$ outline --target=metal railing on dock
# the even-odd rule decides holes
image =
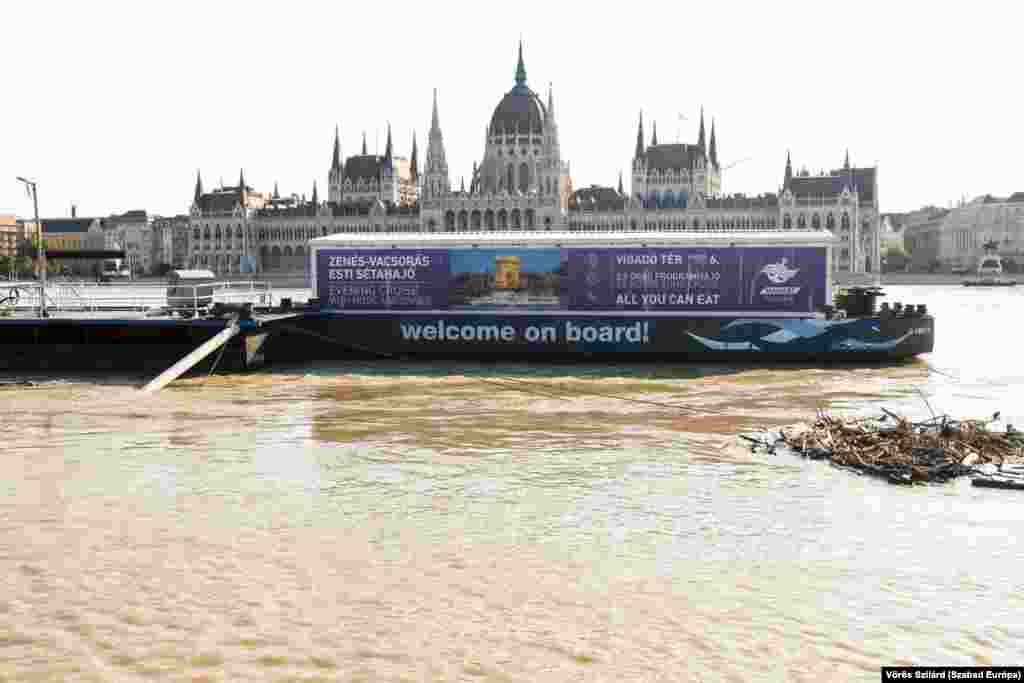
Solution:
[[[273,290],[270,283],[253,281],[235,281],[231,282],[207,282],[191,284],[177,283],[170,285],[163,283],[125,283],[59,282],[48,284],[45,295],[47,310],[73,312],[132,311],[154,313],[179,314],[192,317],[202,314],[216,303],[238,304],[249,303],[255,308],[273,306]],[[39,307],[40,287],[38,282],[0,282],[0,315],[31,311]]]

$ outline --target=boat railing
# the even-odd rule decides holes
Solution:
[[[247,281],[227,282],[177,283],[172,286],[162,283],[101,284],[97,283],[55,283],[46,287],[46,306],[50,311],[87,312],[110,311],[164,312],[195,316],[203,313],[215,303],[250,304],[255,308],[269,307],[273,305],[273,288],[269,282]],[[39,282],[0,282],[0,310],[19,311],[30,311],[39,307],[40,287]]]

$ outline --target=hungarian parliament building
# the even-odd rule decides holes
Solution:
[[[837,271],[860,273],[879,271],[881,246],[876,167],[851,167],[848,153],[841,168],[813,175],[804,170],[794,174],[788,153],[779,191],[755,196],[723,194],[714,121],[707,136],[702,109],[696,144],[659,144],[655,125],[648,140],[640,114],[628,194],[620,174],[617,186],[573,187],[568,162],[561,156],[553,93],[549,88],[546,102],[528,86],[521,44],[513,87],[499,101],[488,124],[483,158],[473,165],[469,186],[452,190],[435,91],[425,156],[421,164],[414,134],[409,157],[396,154],[389,127],[384,155],[368,154],[364,135],[360,154],[342,158],[339,133],[336,128],[325,199],[320,198],[315,181],[310,196],[281,196],[276,185],[271,193],[256,192],[240,173],[238,184],[205,192],[198,173],[189,219],[187,257],[189,266],[226,274],[244,272],[300,272],[308,269],[308,243],[311,238],[338,233],[541,231],[723,231],[830,230],[838,237],[832,263]]]

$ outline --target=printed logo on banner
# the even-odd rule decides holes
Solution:
[[[796,268],[789,268],[787,257],[783,257],[777,262],[767,264],[761,269],[761,273],[766,276],[772,284],[761,288],[760,296],[779,299],[789,302],[801,291],[801,285],[794,285],[784,286],[798,274],[800,269]]]

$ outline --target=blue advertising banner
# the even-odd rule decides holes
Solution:
[[[667,311],[729,311],[810,312],[825,302],[826,272],[825,249],[820,247],[755,247],[699,248],[622,249],[570,249],[568,260],[568,310]]]
[[[317,258],[318,292],[325,306],[338,309],[443,310],[479,311],[496,310],[655,312],[812,312],[826,301],[826,259],[824,247],[667,247],[659,248],[548,248],[376,249],[320,249]]]
[[[448,304],[449,271],[449,251],[444,249],[404,250],[369,250],[334,249],[317,251],[317,292],[326,307],[338,309],[445,309]]]

